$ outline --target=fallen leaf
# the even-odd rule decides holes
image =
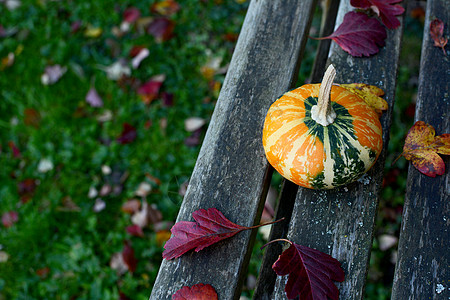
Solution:
[[[132,67],[135,69],[137,69],[143,60],[148,57],[150,53],[148,49],[146,48],[144,48],[140,50],[136,56],[134,56],[131,62]]]
[[[425,175],[432,177],[439,175],[443,175],[445,172],[445,164],[442,158],[438,154],[450,155],[450,134],[443,134],[439,136],[435,136],[435,129],[430,125],[422,121],[417,121],[408,132],[403,149],[402,156],[411,161],[415,168]]]
[[[21,1],[19,0],[4,0],[3,2],[7,9],[11,11],[16,9],[21,6]]]
[[[168,19],[164,17],[160,17],[162,18],[156,18],[148,25],[147,29],[147,33],[151,35],[155,38],[157,42],[161,42],[166,41],[172,38],[175,25],[174,21]]]
[[[0,70],[1,71],[2,71],[7,68],[12,66],[14,64],[15,58],[15,54],[12,52],[11,52],[6,56],[1,59]]]
[[[92,25],[88,25],[84,32],[84,36],[90,38],[97,38],[101,36],[103,32],[102,28],[93,26]]]
[[[38,165],[38,172],[43,173],[47,173],[47,172],[52,170],[54,166],[52,161],[51,160],[47,158],[42,158],[44,159],[41,159]]]
[[[345,51],[349,53],[350,55],[358,57],[365,56],[369,56],[379,52],[379,47],[385,46],[385,40],[387,36],[385,28],[382,25],[376,18],[370,18],[365,14],[351,11],[346,14],[342,23],[330,36],[319,38],[319,40],[326,39],[332,39]]]
[[[379,247],[381,251],[385,251],[391,248],[397,244],[398,240],[398,238],[392,235],[387,234],[383,234],[378,237],[379,243]]]
[[[18,193],[20,197],[22,203],[26,203],[27,202],[31,199],[36,188],[38,183],[38,181],[34,179],[28,178],[19,182],[17,186]]]
[[[174,95],[171,93],[163,92],[162,94],[161,92],[162,104],[165,107],[170,107],[174,105]]]
[[[403,0],[351,0],[351,5],[358,8],[365,9],[371,9],[381,18],[382,22],[386,27],[390,29],[394,29],[400,26],[400,22],[396,16],[403,14],[405,10],[401,5],[396,4]]]
[[[138,187],[136,191],[135,190],[135,195],[142,197],[146,197],[151,191],[152,190],[152,186],[149,183],[145,182],[141,182]]]
[[[184,123],[185,127],[185,130],[189,132],[193,132],[201,128],[206,122],[203,118],[196,117],[192,117],[187,119],[186,119]]]
[[[111,257],[110,264],[111,269],[115,270],[119,276],[123,274],[128,270],[128,266],[125,263],[122,252],[117,252]]]
[[[161,221],[162,219],[162,214],[158,209],[155,204],[149,205],[148,205],[147,201],[143,201],[141,210],[137,211],[132,215],[131,219],[132,223],[139,226],[139,227],[144,228],[150,224],[154,224]]]
[[[71,31],[69,31],[73,34],[77,32],[81,29],[82,25],[82,21],[81,20],[77,20],[72,23],[71,24],[70,29],[71,27]]]
[[[170,231],[168,230],[160,230],[156,232],[156,243],[158,246],[162,246],[163,245],[170,239],[171,235]]]
[[[160,89],[166,77],[163,73],[159,75],[153,76],[150,80],[146,82],[138,88],[137,92],[140,96],[142,100],[145,104],[150,104],[154,99],[158,97]]]
[[[200,69],[200,71],[204,78],[209,81],[213,80],[215,74],[217,74],[220,69],[220,66],[222,62],[223,58],[220,56],[215,57],[211,56],[210,52],[208,51],[207,51],[206,55],[210,57],[209,58],[205,65],[203,65]]]
[[[67,67],[62,67],[59,65],[51,65],[53,66],[48,66],[46,67],[44,72],[41,76],[41,80],[42,84],[46,85],[50,85],[55,83],[64,75],[67,70]]]
[[[170,16],[174,14],[179,11],[180,7],[178,3],[176,1],[172,0],[162,0],[164,1],[159,1],[155,3],[151,6],[151,12],[159,14],[163,16]]]
[[[133,225],[127,226],[126,229],[127,233],[128,233],[133,236],[142,237],[144,237],[144,233],[141,227],[135,224]]]
[[[9,254],[4,251],[0,251],[0,263],[2,263],[7,262],[9,258]]]
[[[5,212],[2,216],[2,222],[3,226],[7,228],[12,226],[12,225],[18,221],[18,213],[14,211],[8,211],[10,212]]]
[[[361,83],[354,83],[352,84],[340,84],[338,85],[357,95],[361,98],[380,115],[384,111],[388,109],[388,104],[381,96],[385,95],[383,90],[375,86]]]
[[[74,202],[70,196],[66,196],[62,198],[62,206],[58,206],[57,209],[58,211],[71,212],[80,212],[81,210],[81,208]]]
[[[94,87],[91,87],[87,94],[85,98],[86,102],[92,107],[101,107],[103,106],[103,102],[101,98],[98,93]]]
[[[99,68],[105,71],[107,75],[107,77],[111,80],[118,80],[125,76],[126,77],[131,75],[131,70],[125,60],[121,59],[106,67],[100,66]]]
[[[93,208],[93,211],[97,213],[105,209],[106,207],[106,203],[101,198],[97,198],[95,201]]]
[[[37,128],[39,127],[41,119],[40,113],[36,110],[32,108],[25,108],[24,111],[24,121],[25,125],[30,126]]]
[[[133,214],[139,210],[141,205],[141,203],[139,200],[135,199],[130,199],[132,200],[129,200],[124,203],[123,204],[121,208],[122,211],[129,214]]]
[[[36,270],[36,275],[37,275],[42,279],[46,278],[50,272],[50,268],[49,267],[46,267],[42,268]]]
[[[124,123],[123,125],[123,129],[121,135],[117,138],[117,142],[120,144],[128,144],[132,142],[136,139],[137,135],[136,128],[131,125],[127,123]]]
[[[125,242],[124,240],[124,247],[122,253],[123,260],[128,269],[131,273],[134,273],[136,269],[138,261],[137,260],[134,253],[134,250],[131,245],[131,242],[126,240]]]
[[[442,20],[438,19],[434,19],[430,24],[430,34],[432,38],[434,41],[434,46],[442,49],[445,55],[446,55],[445,47],[448,43],[448,39],[443,36],[444,26],[444,24]]]
[[[211,285],[207,284],[199,283],[191,287],[185,286],[180,289],[172,295],[172,300],[217,300],[218,298],[217,292],[215,290]]]
[[[176,223],[171,229],[172,235],[173,235],[165,245],[162,257],[168,260],[179,257],[185,253],[193,249],[198,252],[205,248],[222,240],[233,236],[241,231],[260,227],[271,223],[249,227],[245,227],[234,223],[229,220],[218,210],[214,208],[209,208],[208,210],[200,209],[192,213],[195,222],[181,221]]]
[[[192,132],[192,134],[188,137],[186,138],[184,142],[186,146],[191,147],[193,147],[199,145],[201,142],[201,138],[202,130],[200,129],[195,130],[197,131]]]
[[[287,242],[290,244],[289,248],[282,253],[271,268],[280,276],[289,275],[287,283],[285,287],[286,294],[289,299],[295,299],[298,295],[300,300],[313,299],[326,299],[330,298],[336,300],[339,298],[339,290],[332,281],[344,282],[344,272],[339,261],[329,255],[308,247],[296,244],[288,240],[275,240],[270,242],[281,241]]]
[[[123,14],[123,21],[131,24],[135,22],[140,18],[141,14],[138,8],[134,7],[130,7],[126,9]]]
[[[112,170],[110,166],[106,165],[102,165],[101,168],[102,174],[105,175],[110,175],[112,172]]]
[[[12,152],[14,158],[19,158],[21,157],[21,153],[20,151],[13,141],[10,141],[9,140],[8,145],[10,148]]]

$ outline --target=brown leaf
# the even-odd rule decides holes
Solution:
[[[191,287],[185,286],[172,295],[172,300],[217,300],[218,298],[217,292],[215,290],[211,285],[207,284],[200,283]]]
[[[25,108],[24,111],[24,121],[25,125],[30,126],[37,128],[38,128],[40,123],[41,119],[40,113],[36,110],[32,108]]]
[[[414,166],[422,173],[433,178],[437,175],[443,175],[445,171],[445,164],[441,157],[437,153],[446,155],[450,155],[450,134],[443,134],[439,136],[435,136],[435,129],[430,125],[422,121],[417,121],[409,131],[406,138],[402,154],[406,159],[411,161]]]
[[[384,111],[388,109],[388,103],[380,96],[384,96],[384,91],[378,87],[362,83],[353,83],[351,84],[340,84],[338,85],[357,95],[361,98],[372,108],[380,115]]]
[[[132,214],[136,212],[140,209],[141,203],[139,200],[135,199],[131,199],[124,203],[121,208],[123,212],[130,214]]]
[[[444,53],[445,56],[446,54],[445,47],[448,43],[448,39],[443,36],[444,26],[444,24],[442,20],[438,19],[434,19],[430,24],[430,34],[432,38],[434,41],[434,46],[442,49]]]

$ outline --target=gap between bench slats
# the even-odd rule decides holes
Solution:
[[[383,114],[381,121],[383,128],[384,149],[376,164],[362,180],[348,186],[328,191],[316,191],[303,188],[299,188],[296,199],[288,233],[288,238],[296,243],[320,250],[331,255],[341,262],[346,275],[345,282],[337,284],[340,291],[340,299],[363,299],[365,283],[373,237],[374,222],[378,204],[378,199],[382,181],[385,155],[389,138],[389,131],[393,106],[402,27],[395,30],[389,30],[386,45],[378,54],[369,58],[353,58],[333,43],[331,47],[329,61],[336,67],[337,73],[335,82],[340,83],[362,82],[378,86],[385,91],[385,98],[389,104],[389,110]],[[286,276],[277,278],[273,295],[270,299],[286,299],[284,290],[287,280]],[[336,24],[341,24],[345,13],[353,9],[347,1],[341,1]]]
[[[392,299],[450,299],[450,293],[450,195],[449,157],[443,157],[447,167],[444,175],[433,178],[425,176],[413,167],[409,166],[407,185],[407,190],[404,207],[398,251],[398,258],[395,274],[392,295]],[[415,119],[423,121],[433,126],[436,130],[436,134],[450,133],[450,79],[449,72],[450,68],[449,55],[445,56],[441,49],[434,46],[434,42],[430,37],[429,30],[430,22],[435,18],[439,18],[446,24],[445,31],[448,36],[448,27],[450,23],[450,0],[428,0],[425,21]]]
[[[267,110],[273,100],[288,90],[296,79],[301,53],[304,48],[315,4],[314,0],[303,1],[283,0],[251,1],[224,84],[217,103],[184,199],[177,220],[192,221],[192,211],[214,207],[218,209],[233,222],[245,226],[250,226],[259,221],[270,179],[271,173],[264,155],[261,138],[262,127]],[[239,299],[241,283],[246,271],[256,232],[244,231],[230,239],[211,246],[198,253],[191,252],[171,261],[164,260],[160,268],[150,299],[170,299],[171,295],[183,286],[191,286],[198,283],[211,284],[217,291],[220,299]]]

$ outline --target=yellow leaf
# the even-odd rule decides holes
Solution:
[[[102,33],[102,28],[98,27],[88,26],[85,31],[84,34],[84,36],[91,38],[95,38],[99,37]]]
[[[378,87],[361,83],[354,83],[352,84],[338,84],[342,87],[355,94],[356,94],[360,97],[371,107],[380,115],[384,111],[388,109],[388,103],[384,99],[379,96],[384,96],[384,91]]]
[[[441,157],[436,153],[445,154],[450,154],[450,134],[443,134],[439,136],[435,136],[435,129],[430,125],[422,121],[417,121],[409,131],[406,138],[402,155],[408,160],[410,160],[417,169],[424,174],[431,177],[435,177],[437,175],[443,175],[445,171],[445,164]]]

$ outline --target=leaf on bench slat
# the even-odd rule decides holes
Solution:
[[[442,20],[438,19],[434,19],[430,24],[430,34],[434,42],[434,46],[442,49],[444,53],[445,56],[446,54],[445,47],[448,43],[448,39],[443,36],[444,28],[444,23]]]
[[[422,121],[417,121],[409,131],[406,138],[402,154],[406,159],[411,161],[415,168],[427,176],[434,177],[437,175],[443,175],[445,171],[445,164],[442,158],[437,153],[446,155],[450,155],[450,134],[443,134],[439,136],[435,136],[435,129],[430,125]]]
[[[172,295],[172,300],[217,300],[218,298],[217,292],[215,290],[210,284],[204,284],[200,283],[194,285],[191,287],[185,286]]]
[[[342,24],[338,27],[334,33],[326,37],[318,38],[319,40],[326,39],[332,39],[345,51],[349,53],[350,55],[358,57],[365,56],[369,56],[379,52],[379,47],[385,46],[385,40],[387,36],[385,28],[376,18],[369,18],[365,13],[352,12],[348,12],[344,17]]]
[[[250,227],[245,227],[234,223],[227,219],[220,211],[215,208],[209,208],[208,210],[202,209],[193,212],[192,215],[196,222],[181,221],[176,223],[172,228],[171,231],[173,235],[165,245],[162,257],[168,260],[179,257],[185,253],[193,249],[198,252],[205,248],[222,240],[233,236],[241,231],[256,228],[265,225],[273,224],[273,222]]]
[[[400,22],[396,16],[403,14],[403,12],[406,10],[401,6],[397,4],[403,0],[351,0],[351,5],[358,8],[366,9],[370,8],[380,17],[382,22],[386,27],[390,29],[394,29],[400,26]]]
[[[282,253],[272,267],[275,272],[280,276],[289,275],[285,290],[287,296],[290,300],[299,296],[300,300],[319,299],[328,299],[339,300],[339,291],[333,281],[343,282],[345,275],[341,267],[341,263],[330,255],[308,247],[296,244],[288,240],[281,239],[277,241],[289,242],[291,244],[289,248]]]

